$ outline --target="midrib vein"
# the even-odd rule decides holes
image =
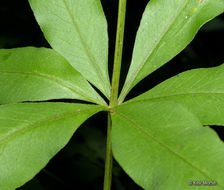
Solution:
[[[63,0],[63,2],[70,17],[72,21],[73,26],[77,32],[79,36],[81,42],[83,46],[85,51],[86,51],[86,54],[89,59],[89,60],[92,64],[93,68],[94,68],[96,73],[101,81],[103,85],[103,87],[106,93],[108,93],[108,91],[106,83],[104,82],[103,73],[102,75],[100,67],[96,64],[96,62],[95,58],[89,50],[88,46],[85,41],[80,30],[79,29],[79,28],[71,11],[69,8],[68,4],[67,4],[66,0]]]
[[[0,71],[0,73],[11,74],[15,74],[28,75],[44,78],[52,81],[66,88],[79,95],[88,99],[88,100],[92,100],[94,102],[99,102],[94,99],[90,97],[84,93],[83,93],[81,89],[75,87],[68,84],[61,80],[59,80],[59,79],[46,74],[34,72],[18,72],[4,71]]]
[[[144,101],[151,101],[159,99],[163,99],[175,97],[182,96],[198,95],[224,95],[224,91],[222,94],[222,92],[218,93],[210,92],[202,92],[198,93],[189,93],[177,94],[173,94],[164,96],[160,96],[148,98],[138,99],[140,100],[130,100],[126,102],[122,103],[125,104],[127,104],[139,102]]]
[[[128,90],[132,84],[133,82],[136,78],[138,74],[143,68],[143,66],[149,62],[155,50],[159,47],[161,43],[163,38],[166,36],[167,32],[171,29],[175,22],[178,18],[179,16],[186,7],[189,2],[189,0],[186,0],[182,7],[179,10],[176,15],[177,16],[174,16],[170,23],[169,23],[165,29],[161,34],[158,41],[154,44],[150,50],[149,48],[149,52],[151,52],[143,61],[139,66],[136,71],[131,78],[131,79],[127,84],[125,90],[124,88],[123,96],[126,96]],[[123,99],[122,95],[121,98],[122,99]]]
[[[57,121],[63,119],[69,118],[69,117],[77,115],[83,113],[88,112],[92,110],[97,110],[95,111],[99,110],[100,112],[100,109],[96,107],[94,108],[92,108],[84,110],[72,112],[63,114],[59,116],[56,116],[42,120],[43,121],[39,121],[32,123],[30,123],[8,135],[0,139],[0,145],[6,141],[9,140],[18,134],[21,134],[19,133],[24,132],[32,129],[41,125],[42,124],[49,123],[55,121]]]
[[[174,155],[187,164],[196,170],[203,175],[211,180],[215,180],[213,179],[203,171],[195,165],[193,164],[189,161],[185,159],[185,158],[174,151],[168,146],[162,142],[145,130],[139,125],[134,121],[126,115],[123,113],[116,111],[117,115],[118,114],[125,119],[132,123],[135,128],[140,131],[145,135],[158,144],[164,148],[169,152]],[[222,188],[224,186],[222,186],[219,184]]]

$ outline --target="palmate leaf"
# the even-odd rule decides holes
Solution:
[[[216,16],[224,12],[224,0],[155,0],[151,0],[148,4],[142,18],[141,23],[136,38],[133,54],[131,65],[123,88],[119,100],[119,104],[123,101],[128,92],[141,80],[167,62],[180,52],[192,40],[196,33],[202,25]]]
[[[108,57],[108,46],[107,25],[105,17],[99,0],[56,0],[29,0],[31,7],[38,22],[47,40],[52,47],[67,59],[72,66],[76,69],[87,79],[104,93],[109,99],[110,93],[110,84],[108,74],[107,61]]]
[[[4,49],[0,49],[0,104],[12,103],[26,101],[35,101],[67,98],[84,100],[106,105],[103,99],[99,96],[87,81],[82,77],[80,73],[73,68],[64,58],[52,49],[26,47],[28,48]]]
[[[202,124],[207,125],[224,125],[224,64],[218,67],[203,69],[196,69],[184,72],[178,75],[167,80],[145,93],[131,100],[132,101],[143,101],[147,100],[152,102],[164,100],[169,101],[174,101],[183,105],[189,109],[193,113],[198,117]]]
[[[100,106],[95,105],[79,104],[53,103],[26,103],[22,104],[12,104],[0,106],[0,180],[0,190],[12,190],[22,185],[36,175],[59,150],[65,146],[77,128],[87,119],[94,114],[104,109]]]
[[[135,182],[147,190],[155,189],[158,190],[173,190],[198,189],[187,184],[191,181],[197,181],[202,182],[204,181],[217,183],[214,189],[224,189],[224,183],[223,179],[224,173],[224,145],[215,132],[208,127],[203,127],[197,117],[180,104],[173,102],[166,101],[156,102],[143,101],[124,104],[116,108],[112,117],[112,137],[113,153],[116,159],[119,163]],[[213,189],[213,187],[201,185],[199,189]]]

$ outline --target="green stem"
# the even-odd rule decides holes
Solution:
[[[112,167],[113,163],[112,152],[111,135],[112,122],[110,113],[108,113],[108,122],[107,137],[106,154],[105,170],[104,181],[104,190],[110,190],[111,188],[112,172]]]
[[[112,79],[112,87],[109,108],[114,108],[117,104],[118,93],[119,87],[120,71],[121,67],[122,55],[123,46],[124,32],[125,23],[126,5],[126,0],[119,0],[118,20],[117,24],[116,43],[115,47],[114,64]],[[111,190],[112,171],[113,159],[112,153],[111,132],[112,125],[111,114],[114,110],[110,110],[111,113],[109,113],[108,114],[108,126],[107,137],[106,156],[105,167],[104,186],[104,190]]]
[[[124,32],[125,22],[126,4],[126,0],[119,0],[118,20],[117,25],[116,43],[115,48],[114,65],[113,69],[112,82],[112,86],[110,103],[110,107],[113,107],[117,105],[117,101],[119,86],[120,73],[122,57],[123,44]]]

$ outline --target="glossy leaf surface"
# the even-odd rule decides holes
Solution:
[[[170,60],[188,45],[202,25],[216,16],[224,12],[224,0],[171,0],[167,1],[161,0],[151,0],[148,4],[142,18],[141,23],[136,38],[133,54],[131,65],[122,91],[119,100],[120,104],[122,102],[127,94],[138,82],[157,69]]]
[[[112,132],[112,138],[113,152],[116,159],[123,168],[135,181],[138,184],[147,190],[155,189],[160,190],[182,190],[196,188],[187,184],[192,181],[199,181],[216,182],[215,187],[202,185],[200,188],[209,189],[224,189],[223,174],[224,176],[224,145],[215,132],[208,127],[203,127],[198,119],[183,106],[173,102],[149,102],[145,101],[143,102],[131,103],[122,105],[117,108],[112,116],[112,121],[113,125]]]
[[[0,106],[0,180],[0,189],[5,190],[12,190],[19,186],[20,186],[35,176],[48,162],[57,152],[65,146],[75,131],[84,121],[97,112],[102,111],[102,107],[94,105],[76,104],[54,103],[30,103],[28,104],[13,104]]]
[[[58,99],[67,98],[84,100],[94,102],[101,104],[105,104],[104,100],[100,97],[86,80],[82,77],[80,73],[73,68],[64,58],[53,50],[45,48],[38,48],[26,47],[28,48],[4,49],[0,49],[0,103],[2,104],[19,102],[26,101],[34,101],[54,99]]]
[[[224,65],[222,65],[214,68],[200,69],[196,69],[184,72],[174,77],[167,80],[145,93],[131,100],[132,101],[159,101],[163,100],[170,101],[174,101],[180,103],[185,106],[199,118],[203,125],[224,125]]]
[[[56,0],[29,0],[31,7],[40,26],[46,38],[51,46],[68,60],[72,66],[76,69],[87,79],[104,93],[108,98],[110,93],[110,87],[107,64],[108,56],[108,46],[107,25],[105,17],[99,0]]]

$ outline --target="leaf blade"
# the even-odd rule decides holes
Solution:
[[[106,105],[103,99],[98,95],[88,83],[81,75],[81,74],[74,69],[66,60],[53,50],[45,48],[40,48],[26,47],[28,48],[4,49],[0,49],[0,103],[4,104],[7,103],[12,103],[24,101],[36,101],[54,99],[70,98],[77,99],[93,102]]]
[[[46,38],[52,47],[67,59],[72,66],[76,69],[88,80],[98,88],[109,98],[110,94],[110,85],[107,66],[108,46],[107,25],[103,10],[99,0],[90,0],[86,1],[76,0],[75,1],[63,0],[56,2],[52,0],[48,1],[41,0],[29,0],[31,7],[40,26]]]
[[[174,101],[181,104],[185,106],[193,113],[199,118],[203,125],[224,125],[224,117],[223,119],[224,111],[223,107],[224,97],[224,79],[223,75],[224,71],[224,65],[212,68],[199,69],[195,69],[181,73],[163,82],[152,89],[135,98],[129,101],[162,101]]]
[[[223,189],[224,185],[221,178],[224,166],[222,160],[224,155],[223,142],[217,137],[216,133],[207,127],[203,127],[197,118],[185,108],[179,104],[172,102],[163,101],[159,102],[135,102],[122,105],[117,108],[112,116],[113,125],[112,132],[112,138],[113,152],[116,159],[126,172],[141,186],[145,189],[151,189],[155,188],[159,190],[166,189],[191,189],[192,187],[188,185],[188,181],[216,181],[217,184],[216,189]]]
[[[202,1],[176,0],[164,2],[156,0],[151,0],[148,4],[142,18],[141,23],[136,38],[131,65],[123,88],[119,100],[119,104],[123,101],[128,92],[141,80],[167,62],[182,50],[193,38],[201,26],[216,16],[224,12],[224,3],[222,0],[214,1],[210,0]]]
[[[43,168],[48,162],[59,150],[65,146],[77,128],[88,118],[98,112],[104,109],[100,106],[94,105],[76,104],[54,103],[39,103],[33,104],[12,104],[0,106],[0,166],[1,170],[0,177],[0,188],[8,190],[13,189],[22,185],[29,180]]]

